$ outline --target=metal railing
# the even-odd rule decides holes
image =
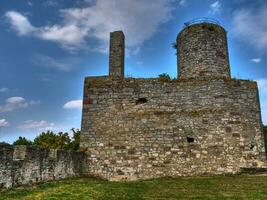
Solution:
[[[186,26],[195,25],[193,24],[208,23],[215,24],[221,26],[220,22],[215,19],[209,18],[198,18],[194,19],[183,24]]]

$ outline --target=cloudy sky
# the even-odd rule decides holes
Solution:
[[[210,17],[219,20],[228,32],[228,37],[231,65],[231,73],[233,77],[258,81],[260,92],[263,122],[267,125],[267,0],[217,0],[99,0],[48,0],[44,1],[26,0],[1,0],[0,5],[0,125],[0,141],[13,142],[19,135],[32,139],[43,130],[67,131],[71,128],[80,128],[82,91],[84,77],[92,75],[106,75],[108,71],[108,48],[109,32],[117,30],[123,30],[125,34],[127,47],[126,66],[125,75],[136,77],[155,77],[162,73],[168,73],[174,78],[177,74],[175,52],[170,46],[175,40],[178,33],[183,27],[185,22],[195,18],[204,17]]]

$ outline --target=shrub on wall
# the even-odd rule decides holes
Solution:
[[[25,137],[21,137],[21,136],[12,144],[15,145],[32,145],[32,143],[29,139],[28,141]]]
[[[163,73],[158,76],[159,78],[159,80],[164,81],[171,81],[171,80],[170,76],[166,73]]]

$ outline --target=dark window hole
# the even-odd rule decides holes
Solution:
[[[253,149],[255,146],[256,145],[251,145],[250,148],[252,151]]]
[[[121,170],[119,170],[121,169],[117,170],[118,175],[125,175],[125,173]]]
[[[194,143],[195,139],[191,137],[187,137],[187,142],[190,143]]]
[[[214,27],[208,27],[209,32],[210,31],[214,31],[215,30]]]
[[[214,27],[205,25],[202,25],[203,30],[204,29],[208,29],[210,31],[214,31],[215,30]]]
[[[147,103],[147,99],[145,98],[140,98],[136,101],[136,105]]]

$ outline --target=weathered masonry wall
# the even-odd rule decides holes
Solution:
[[[238,173],[242,167],[266,167],[266,160],[264,152],[263,137],[257,87],[256,82],[249,81],[211,78],[192,79],[173,81],[164,81],[160,79],[128,79],[104,77],[89,77],[85,79],[81,143],[81,150],[87,152],[90,169],[90,174],[97,175],[110,180],[117,180],[126,179],[130,180],[170,176],[177,176],[211,174]]]
[[[125,40],[124,35],[122,31],[116,31],[111,33],[110,34],[110,46],[109,65],[109,75],[115,77],[122,77],[124,76],[124,72],[125,46]]]
[[[215,24],[205,23],[196,24],[186,27],[178,34],[177,39],[177,53],[179,77],[180,79],[200,77],[221,77],[230,78],[230,70],[226,32],[223,27],[219,26]]]
[[[10,188],[10,187],[34,183],[38,182],[43,181],[55,180],[81,176],[85,173],[84,169],[87,167],[84,162],[86,161],[84,153],[78,152],[69,151],[61,150],[52,150],[35,147],[23,146],[13,146],[6,144],[1,143],[0,146],[0,188]]]

